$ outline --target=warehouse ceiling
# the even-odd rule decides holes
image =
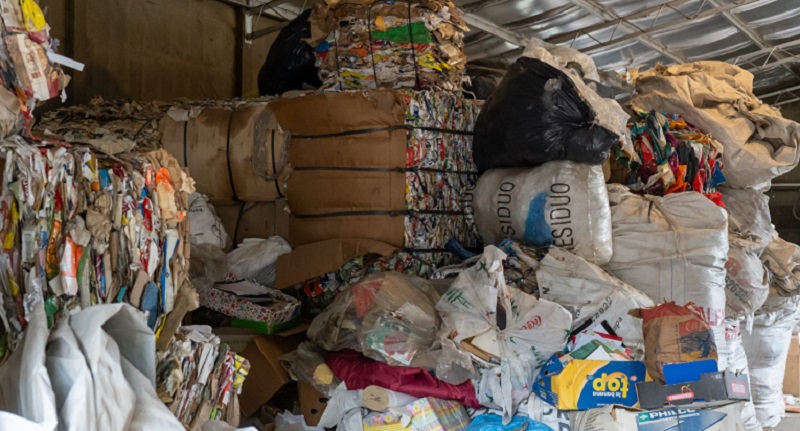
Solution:
[[[555,44],[572,47],[592,56],[598,67],[622,95],[627,90],[614,81],[614,76],[631,68],[705,60],[726,61],[751,71],[755,76],[755,93],[766,101],[778,105],[800,100],[800,0],[474,0],[453,0],[463,10],[472,30],[466,39],[466,52],[470,60],[497,57],[513,60],[520,55],[527,40],[533,37]],[[301,0],[223,0],[248,8],[248,15],[256,16],[260,13],[274,18],[291,19],[312,2]]]

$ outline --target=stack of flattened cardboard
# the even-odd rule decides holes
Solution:
[[[337,238],[365,238],[383,242],[408,251],[428,262],[439,265],[453,261],[445,246],[453,238],[468,248],[480,247],[480,240],[464,201],[465,194],[475,183],[477,176],[471,153],[472,130],[481,102],[466,99],[456,93],[403,90],[377,90],[363,93],[330,93],[283,99],[272,102],[271,107],[282,129],[291,133],[290,163],[294,169],[287,182],[287,199],[292,215],[289,221],[289,241],[296,246]]]

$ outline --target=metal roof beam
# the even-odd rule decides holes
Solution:
[[[490,34],[494,35],[506,41],[519,47],[525,47],[528,43],[528,38],[511,30],[506,29],[501,26],[483,18],[473,14],[464,12],[462,16],[468,25]]]
[[[616,21],[625,29],[632,32],[642,32],[635,37],[643,44],[659,52],[663,55],[679,63],[684,63],[689,62],[687,58],[680,54],[671,52],[666,46],[633,24],[621,18],[613,12],[595,0],[569,0],[573,3],[583,8],[592,14],[606,21]]]
[[[744,22],[736,16],[729,10],[720,13],[726,20],[744,34],[756,45],[762,50],[771,50],[770,57],[775,56],[779,61],[770,64],[770,67],[780,66],[796,77],[800,78],[800,74],[796,72],[789,66],[785,60],[789,59],[791,62],[792,56],[785,55],[782,51],[778,50],[762,38],[762,36],[752,29]],[[715,7],[720,7],[719,0],[706,0]]]
[[[587,35],[592,32],[612,27],[617,25],[622,21],[630,21],[636,19],[645,18],[653,15],[657,15],[663,10],[667,8],[671,9],[693,0],[674,0],[664,4],[642,9],[613,21],[604,21],[600,23],[585,27],[565,33],[556,34],[546,39],[548,43],[558,44],[571,41],[582,35]]]
[[[711,17],[720,12],[743,6],[749,4],[758,2],[763,0],[740,0],[733,3],[725,4],[717,8],[710,8],[702,11],[694,15],[692,19],[678,19],[652,26],[644,30],[638,29],[635,31],[617,38],[582,49],[583,53],[591,54],[610,46],[658,31],[675,30],[696,23],[696,21]],[[610,25],[616,25],[615,21]]]

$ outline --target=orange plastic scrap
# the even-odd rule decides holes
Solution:
[[[169,171],[167,168],[161,167],[156,173],[156,184],[162,184],[167,187],[169,191],[173,192],[174,191]]]

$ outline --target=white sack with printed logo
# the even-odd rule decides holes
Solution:
[[[502,410],[504,423],[508,423],[516,412],[521,402],[530,396],[532,383],[541,368],[552,355],[565,347],[572,323],[572,317],[568,311],[559,305],[546,300],[541,300],[505,284],[502,264],[507,255],[494,246],[487,246],[479,262],[459,275],[437,304],[445,328],[444,336],[451,338],[458,345],[465,340],[472,339],[475,345],[480,340],[486,343],[480,346],[499,357],[500,365],[483,368],[477,390],[478,401],[484,406]]]
[[[596,325],[605,320],[623,340],[626,346],[638,354],[643,355],[644,345],[641,320],[627,314],[632,309],[654,307],[653,300],[640,291],[628,285],[596,266],[579,257],[564,250],[554,247],[545,255],[536,271],[536,278],[541,298],[560,304],[572,313],[575,328],[592,318]]]
[[[661,197],[635,195],[623,186],[612,183],[609,187],[614,251],[611,260],[603,267],[622,281],[643,292],[656,302],[673,301],[682,304],[693,302],[704,309],[707,321],[713,330],[718,350],[726,350],[724,322],[725,310],[725,264],[728,253],[727,212],[699,193],[677,193]],[[726,368],[726,358],[719,356],[720,369]]]
[[[593,263],[600,264],[608,262],[612,252],[612,236],[608,201],[602,167],[565,161],[554,161],[535,168],[496,169],[487,171],[479,180],[474,193],[474,203],[475,219],[485,244],[497,244],[507,237],[526,244],[541,246],[553,245],[565,248]]]
[[[750,316],[765,303],[769,292],[769,277],[758,254],[759,243],[751,241],[734,235],[729,235],[729,244],[728,259],[725,265],[726,271],[726,318],[736,318]]]
[[[630,102],[634,110],[646,113],[653,109],[661,112],[680,113],[686,121],[711,134],[725,147],[722,157],[728,186],[738,188],[753,187],[770,181],[774,178],[793,169],[800,160],[800,124],[783,117],[778,109],[760,101],[753,93],[753,73],[734,65],[713,60],[668,66],[659,65],[640,74],[636,82],[636,90]]]

